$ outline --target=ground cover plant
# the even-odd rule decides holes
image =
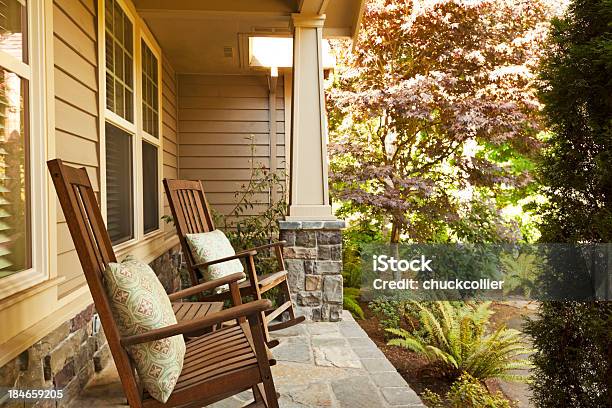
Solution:
[[[481,382],[465,372],[450,388],[450,390],[443,396],[428,390],[424,393],[423,398],[431,408],[511,408],[510,402],[499,393],[492,395],[486,389]]]

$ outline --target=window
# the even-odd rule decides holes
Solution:
[[[160,116],[161,108],[160,97],[161,81],[159,49],[146,27],[129,2],[122,0],[104,0],[104,13],[100,18],[99,31],[105,35],[104,53],[101,57],[101,65],[106,83],[104,87],[106,104],[103,110],[105,121],[105,186],[102,192],[105,196],[107,224],[112,243],[116,245],[122,244],[126,247],[139,242],[147,235],[160,231],[161,193],[160,187],[161,159]]]
[[[15,58],[17,60],[26,63],[28,62],[26,24],[27,20],[27,11],[24,2],[16,0],[0,1],[0,50]]]
[[[106,0],[105,7],[105,19],[106,77],[106,107],[111,111],[130,122],[133,122],[133,88],[133,25],[116,0]]]
[[[43,42],[45,33],[39,23],[43,15],[43,2],[20,0],[0,0],[0,298],[4,298],[29,288],[48,279],[47,240],[32,238],[48,236],[48,208],[40,203],[46,203],[47,173],[45,166],[47,125],[45,110],[44,61]]]
[[[158,85],[158,62],[151,50],[142,39],[142,99],[143,127],[144,131],[157,138],[159,135]]]
[[[133,224],[133,187],[132,182],[133,178],[132,157],[132,136],[128,133],[107,122],[105,127],[106,139],[106,177],[107,199],[107,227],[112,243],[117,244],[130,240],[134,237]]]
[[[143,207],[144,229],[145,234],[159,229],[159,198],[158,159],[158,152],[156,147],[147,142],[143,141],[142,144],[143,166]]]
[[[0,60],[0,278],[5,278],[32,267],[30,226],[31,222],[30,208],[29,127],[29,116],[28,101],[29,85],[28,70],[19,73],[13,72],[1,65],[21,67],[21,63],[27,63],[27,45],[26,8],[24,2],[16,0],[0,1],[0,51],[5,53]]]

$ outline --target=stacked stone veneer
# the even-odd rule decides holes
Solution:
[[[75,398],[95,373],[103,369],[111,358],[109,347],[100,325],[94,321],[95,310],[93,305],[90,306],[65,322],[10,362],[0,368],[0,408],[32,407],[40,408],[68,406],[71,400]],[[170,250],[153,261],[150,265],[156,272],[165,289],[170,292],[180,289],[180,256],[178,247]],[[25,389],[64,389],[64,396],[60,401],[44,400],[28,403],[12,401],[2,401],[7,388]]]
[[[342,230],[345,225],[344,221],[279,221],[280,239],[287,241],[284,251],[285,260],[292,297],[298,315],[304,315],[308,319],[315,321],[337,321],[341,319],[343,296],[342,257]]]
[[[26,390],[31,389],[62,389],[65,395],[60,401],[48,400],[42,400],[24,405],[23,401],[7,401],[0,407],[13,408],[28,406],[37,407],[64,407],[78,394],[95,372],[101,370],[109,360],[110,354],[106,340],[101,330],[94,334],[94,326],[92,322],[95,308],[91,305],[84,310],[61,325],[9,363],[0,368],[0,386],[10,388]],[[4,388],[0,394],[1,399],[6,390]]]

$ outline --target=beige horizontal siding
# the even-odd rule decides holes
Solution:
[[[165,58],[162,61],[163,70],[162,75],[162,120],[163,124],[162,128],[163,146],[163,177],[174,179],[178,178],[178,138],[177,87],[176,74],[170,63]],[[163,222],[163,227],[167,238],[175,233],[174,227],[170,224]],[[168,215],[172,214],[164,191],[163,204],[163,214]]]
[[[179,75],[178,85],[179,93],[178,105],[179,109],[178,117],[180,169],[179,173],[181,178],[202,180],[209,203],[214,209],[222,214],[227,214],[234,208],[240,194],[248,183],[253,167],[270,167],[270,145],[269,90],[266,75],[197,75]],[[285,122],[283,81],[280,77],[276,94],[276,116],[277,169],[285,169]],[[260,213],[266,206],[259,205],[247,211],[244,215],[254,215]],[[259,193],[254,199],[263,203],[269,200],[269,193]]]
[[[233,97],[184,97],[181,95],[179,99],[179,109],[221,109],[244,110],[259,110],[263,109],[267,110],[268,104],[268,97],[249,97],[245,98]],[[284,102],[282,98],[278,98],[277,103],[277,109],[284,109]]]
[[[218,145],[244,145],[249,146],[250,144],[249,140],[252,139],[256,145],[269,145],[269,137],[268,133],[262,134],[243,134],[221,133],[186,133],[180,132],[180,145],[205,145],[209,144]],[[277,143],[281,143],[284,144],[284,135],[277,135]]]
[[[99,166],[98,99],[96,28],[97,24],[94,0],[55,0],[53,13],[54,21],[54,40],[55,126],[56,155],[69,165],[86,168],[95,190],[99,192]],[[66,280],[59,287],[59,298],[86,284],[84,276],[66,224],[64,215],[58,202],[57,207],[57,253],[58,275]]]
[[[181,119],[187,121],[193,120],[204,121],[214,121],[223,118],[224,120],[241,122],[242,121],[248,122],[255,121],[268,121],[268,109],[239,110],[225,109],[184,109],[181,113]],[[277,120],[282,122],[284,119],[284,114],[282,110],[278,110],[277,113]]]
[[[232,144],[227,145],[221,144],[210,145],[206,144],[184,144],[179,147],[179,151],[181,158],[190,157],[199,157],[203,156],[220,157],[245,157],[249,158],[254,153],[255,156],[264,157],[269,154],[269,148],[268,144],[256,144],[252,146],[244,144],[240,145]],[[284,151],[277,152],[277,156],[284,157]]]

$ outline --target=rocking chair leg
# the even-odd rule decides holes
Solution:
[[[280,343],[278,339],[271,339],[267,341],[266,340],[266,344],[269,349],[273,348],[279,345]]]
[[[293,326],[302,322],[306,320],[304,316],[298,316],[298,317],[283,322],[268,326],[268,330],[270,331],[274,331],[284,329]]]
[[[265,400],[264,399],[262,394],[260,391],[259,387],[257,385],[252,387],[252,391],[254,396],[254,402],[259,403],[260,403]]]
[[[287,278],[281,284],[281,290],[283,294],[284,300],[287,301],[291,302],[291,298],[290,291]],[[295,319],[295,312],[293,306],[293,305],[286,311],[288,311],[290,319],[291,320]]]
[[[257,396],[254,401],[244,406],[243,408],[270,408],[274,405],[268,405],[262,393],[266,391],[261,391],[261,383],[257,386],[253,387],[252,386],[253,394]],[[280,395],[278,392],[275,393],[276,401],[280,398]]]
[[[289,319],[278,323],[267,325],[267,334],[270,332],[287,328],[303,322],[306,318],[303,316],[296,316],[295,311],[293,304],[289,304],[291,305],[285,310],[289,315]],[[286,278],[279,286],[281,290],[285,302],[291,302],[291,298],[289,286]]]
[[[268,408],[279,408],[278,401],[279,394],[276,392],[273,381],[271,380],[263,380],[263,389],[262,393],[264,397],[266,404]],[[258,384],[258,388],[262,385]]]

